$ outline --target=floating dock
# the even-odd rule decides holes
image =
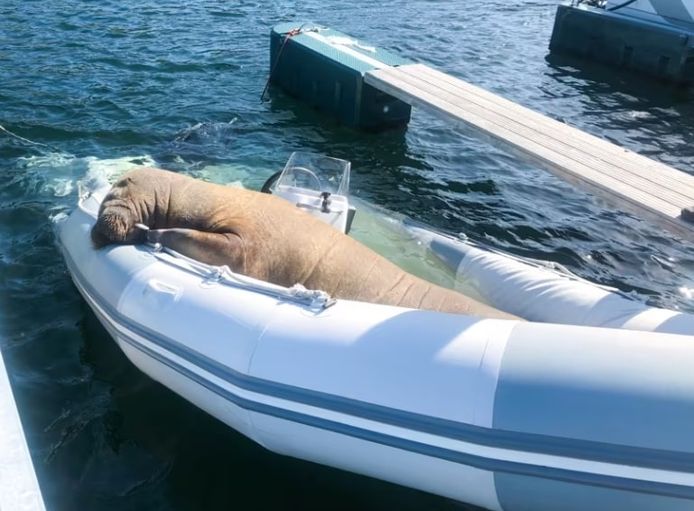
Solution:
[[[0,355],[0,511],[46,511],[35,473],[9,380],[1,352]]]
[[[464,126],[474,133],[488,136],[496,143],[621,209],[652,222],[680,236],[694,240],[694,209],[694,177],[555,120],[425,65],[405,60],[333,30],[306,24],[280,24],[273,29],[271,49],[271,78],[274,83],[352,126],[369,128],[390,127],[396,121],[409,121],[409,106],[417,107]],[[361,126],[359,113],[368,111],[368,125]]]

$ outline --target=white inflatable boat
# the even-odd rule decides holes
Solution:
[[[58,236],[71,276],[82,295],[130,360],[149,376],[270,450],[409,486],[494,510],[565,511],[577,510],[674,511],[694,509],[694,328],[691,316],[646,308],[621,296],[415,227],[412,232],[477,286],[493,304],[538,321],[553,321],[577,325],[485,319],[342,300],[299,288],[286,289],[232,274],[225,268],[210,267],[150,246],[116,246],[94,251],[89,238],[105,188],[82,199],[74,212],[57,223]]]

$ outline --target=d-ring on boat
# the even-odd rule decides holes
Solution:
[[[496,320],[342,300],[299,287],[284,288],[231,273],[227,268],[211,267],[154,246],[113,246],[94,251],[89,237],[106,187],[82,196],[76,209],[57,224],[58,238],[75,286],[130,360],[145,373],[225,423],[273,451],[398,483],[494,510],[694,510],[694,321],[690,315],[648,308],[609,291],[418,228],[411,229],[436,254],[475,282],[483,297],[504,301],[535,321]],[[348,168],[336,179],[296,159],[289,161],[273,190],[346,231]]]

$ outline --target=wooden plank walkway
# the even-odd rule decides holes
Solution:
[[[32,462],[4,363],[2,355],[0,352],[0,511],[45,511],[44,504],[33,467]]]
[[[552,119],[466,82],[421,64],[410,64],[397,67],[386,66],[366,73],[364,79],[366,83],[415,107],[421,107],[487,135],[513,152],[520,153],[548,170],[621,208],[653,222],[681,236],[694,240],[694,223],[687,222],[681,216],[682,209],[694,207],[694,177]]]

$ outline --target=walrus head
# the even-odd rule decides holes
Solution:
[[[146,241],[146,230],[137,228],[137,224],[141,224],[154,228],[150,223],[155,219],[156,192],[153,188],[153,182],[147,183],[146,188],[152,188],[151,193],[139,193],[135,190],[143,187],[143,173],[141,172],[130,173],[113,185],[101,204],[97,221],[91,231],[92,244],[98,249],[110,244],[134,244]]]

